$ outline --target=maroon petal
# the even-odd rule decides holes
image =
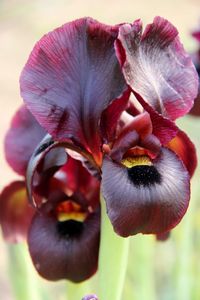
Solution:
[[[33,196],[33,185],[36,173],[39,167],[39,170],[38,174],[39,178],[37,179],[36,186],[38,185],[41,190],[43,186],[47,191],[46,183],[60,167],[66,163],[67,157],[66,153],[63,147],[59,147],[59,142],[53,142],[51,135],[46,135],[34,151],[30,159],[27,167],[26,178],[27,192],[29,201],[32,205],[36,206],[39,204],[35,200]]]
[[[34,218],[30,229],[28,241],[29,249],[34,265],[41,276],[49,280],[69,279],[74,282],[79,282],[85,280],[94,274],[97,268],[98,260],[99,243],[100,221],[100,212],[99,208],[96,212],[89,215],[82,225],[74,223],[69,225],[64,224],[60,228],[55,217],[39,212]],[[66,228],[62,227],[66,225]]]
[[[98,158],[100,155],[100,137],[99,126],[101,114],[110,103],[115,99],[120,97],[127,88],[116,57],[114,47],[114,42],[118,34],[118,26],[107,26],[89,18],[84,18],[66,24],[44,36],[35,46],[22,73],[20,81],[21,85],[21,94],[31,111],[43,127],[57,140],[62,140],[68,138],[75,137],[78,142],[91,150]]]
[[[167,145],[167,147],[175,152],[180,158],[183,162],[191,177],[192,177],[196,168],[197,164],[197,157],[196,150],[194,145],[187,135],[187,134],[180,130],[179,131],[176,137],[170,141]]]
[[[115,141],[110,154],[113,160],[119,161],[121,160],[123,155],[128,149],[137,145],[139,141],[139,138],[144,138],[150,134],[151,134],[152,130],[152,125],[149,114],[145,112],[133,118],[132,122],[123,128],[118,137]]]
[[[84,156],[84,158],[91,162],[91,164],[94,164],[94,168],[96,167],[95,163],[92,157],[88,152],[84,151],[76,146],[70,142],[55,142],[50,135],[46,135],[39,145],[35,149],[31,158],[28,165],[27,170],[26,180],[27,186],[28,197],[32,205],[37,206],[38,204],[35,200],[33,196],[33,187],[35,179],[37,173],[40,178],[37,180],[36,184],[37,186],[39,181],[40,185],[40,191],[43,187],[48,193],[48,190],[45,186],[49,180],[60,167],[64,166],[67,160],[67,156],[64,148],[70,149],[76,151]],[[90,183],[95,181],[95,187],[96,185],[96,179],[91,179],[91,175],[87,171],[87,175],[86,177],[84,172],[79,170],[80,174],[84,175],[84,178],[81,177],[81,182],[87,181],[87,185],[89,176]],[[77,182],[80,178],[80,177],[76,178]],[[98,165],[96,170],[99,171]],[[70,175],[72,177],[72,171]],[[83,188],[83,185],[80,186]],[[76,182],[75,187],[76,189]]]
[[[124,237],[138,233],[152,234],[159,234],[170,230],[178,224],[186,212],[189,203],[190,191],[189,175],[181,161],[174,153],[166,148],[162,148],[160,155],[153,161],[153,166],[135,166],[129,169],[119,164],[115,163],[107,157],[104,157],[102,179],[102,190],[106,202],[108,215],[113,225],[115,231],[120,235]]]
[[[116,43],[116,51],[121,64],[123,68],[123,73],[127,83],[134,91],[141,95],[143,99],[150,104],[150,106],[158,112],[173,120],[187,113],[191,108],[194,100],[197,94],[198,84],[198,77],[191,59],[185,52],[182,45],[179,41],[177,29],[168,21],[160,17],[156,17],[153,22],[147,26],[142,35],[142,24],[139,20],[135,21],[132,25],[126,24],[120,27],[118,39]]]
[[[78,191],[84,195],[87,199],[88,204],[95,206],[99,203],[100,195],[100,184],[99,180],[98,180],[88,172],[88,170],[84,167],[80,161],[74,159],[69,156],[68,159],[67,163],[60,169],[60,171],[65,173],[66,177],[66,187],[72,191],[74,193]]]
[[[17,111],[12,120],[10,128],[5,138],[5,153],[7,161],[12,168],[13,168],[15,172],[19,173],[21,175],[25,175],[28,162],[35,148],[44,136],[45,132],[36,120],[24,105]]]
[[[9,242],[13,243],[20,242],[26,239],[28,230],[31,222],[34,211],[34,209],[28,204],[25,184],[22,180],[13,182],[5,188],[0,195],[0,222],[4,239]]]
[[[101,125],[102,135],[104,138],[104,142],[107,143],[108,143],[113,140],[115,136],[116,130],[117,121],[118,121],[123,111],[126,110],[127,107],[130,94],[130,89],[128,89],[123,95],[123,97],[121,97],[112,102],[102,114],[101,121]]]
[[[111,156],[113,160],[117,161],[121,161],[123,156],[127,150],[137,145],[139,140],[139,134],[134,130],[129,132],[121,139],[117,139],[115,144],[114,145],[113,149],[111,150],[110,155]]]
[[[147,103],[145,101],[138,93],[134,92],[133,92],[135,96],[139,102],[150,115],[153,129],[153,133],[160,141],[163,145],[168,143],[169,141],[175,137],[179,129],[178,128],[175,124],[174,122],[160,114],[156,111]]]

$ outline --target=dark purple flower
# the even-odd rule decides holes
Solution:
[[[88,172],[79,161],[72,158],[68,155],[68,160],[66,160],[66,153],[64,148],[57,144],[52,146],[50,143],[45,145],[45,154],[39,155],[39,159],[34,169],[33,183],[31,187],[33,192],[35,201],[38,205],[37,210],[32,207],[29,203],[26,189],[26,185],[24,181],[16,181],[12,183],[3,190],[0,196],[0,222],[5,240],[12,242],[18,242],[24,239],[27,239],[30,252],[35,267],[42,276],[50,280],[56,280],[64,278],[77,282],[82,281],[94,274],[97,268],[98,261],[100,220],[99,197],[99,182],[93,177]],[[5,140],[5,147],[7,159],[10,165],[21,175],[25,176],[27,165],[36,148],[36,152],[44,153],[44,147],[36,147],[45,133],[45,132],[25,107],[25,105],[18,110],[13,119]],[[12,142],[13,148],[10,147]]]
[[[142,26],[140,21],[136,21],[132,24],[124,24],[113,26],[104,25],[90,18],[84,18],[68,23],[44,36],[35,46],[22,72],[20,80],[22,96],[28,108],[48,134],[42,140],[32,153],[27,169],[27,187],[29,201],[38,208],[31,224],[28,239],[30,252],[34,263],[39,272],[48,279],[68,278],[77,282],[88,277],[95,271],[98,255],[99,223],[99,183],[95,178],[102,178],[102,191],[106,202],[108,215],[118,235],[127,236],[139,233],[151,233],[162,236],[178,224],[187,210],[190,196],[190,178],[196,168],[196,155],[194,146],[187,136],[172,121],[189,111],[197,94],[198,82],[196,72],[191,60],[184,50],[178,38],[178,31],[166,20],[157,16],[142,34]],[[94,250],[91,265],[81,251],[87,245]],[[12,161],[14,169],[20,169],[21,163],[16,167],[15,157],[7,160]],[[64,227],[70,216],[74,216],[73,222]],[[65,149],[70,157],[67,163]],[[47,202],[43,203],[41,197],[45,197]],[[81,267],[77,275],[78,262]],[[79,251],[77,245],[81,245]]]

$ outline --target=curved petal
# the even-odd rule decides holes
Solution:
[[[190,191],[189,175],[181,161],[173,152],[166,148],[162,148],[160,155],[153,161],[153,167],[136,167],[130,168],[131,172],[126,168],[119,164],[115,163],[106,156],[103,163],[102,184],[102,188],[107,207],[107,211],[115,231],[122,236],[129,236],[140,232],[147,234],[151,233],[158,234],[170,230],[178,224],[186,212],[189,203]]]
[[[186,133],[180,130],[179,131],[176,137],[170,141],[167,145],[167,147],[176,153],[180,158],[183,162],[187,170],[191,177],[192,177],[197,166],[197,155],[195,147],[193,143],[189,138]]]
[[[117,139],[110,153],[110,157],[111,156],[113,160],[117,161],[121,161],[122,158],[126,151],[131,148],[137,145],[139,140],[139,136],[137,132],[134,130],[129,132],[126,135],[121,138]]]
[[[83,194],[87,200],[88,205],[96,206],[99,202],[100,196],[100,182],[88,172],[88,170],[84,167],[80,161],[74,159],[69,156],[68,159],[67,163],[60,169],[60,171],[65,173],[66,177],[66,187],[68,188],[74,193],[77,191]]]
[[[26,178],[28,197],[32,205],[38,206],[33,196],[33,187],[36,174],[39,178],[36,183],[36,185],[39,185],[39,195],[43,188],[48,192],[46,185],[49,180],[60,167],[64,166],[67,160],[67,156],[65,150],[65,148],[71,149],[76,151],[81,154],[95,167],[97,167],[97,172],[100,170],[93,160],[91,155],[89,153],[74,145],[70,142],[55,142],[50,135],[46,135],[39,145],[36,148],[33,153],[28,165]],[[85,170],[80,171],[79,169],[80,174],[84,175],[84,178],[81,178],[81,182],[87,181],[88,187],[91,188],[90,184],[95,182],[95,186],[97,186],[97,179],[91,179],[91,175]],[[72,176],[75,185],[74,190],[76,189],[76,186],[80,185],[80,181],[77,185],[76,183],[80,178],[80,177],[75,178],[72,174],[71,170],[69,169],[70,174],[67,175]],[[82,183],[81,188],[86,190],[88,188],[82,187],[84,186]],[[69,183],[69,188],[71,188],[71,183]],[[85,174],[86,171],[87,177]],[[73,166],[75,168],[74,163]]]
[[[135,96],[139,102],[149,114],[150,115],[153,129],[153,133],[160,141],[163,145],[164,145],[170,141],[171,139],[175,137],[179,129],[178,128],[175,124],[174,122],[160,114],[156,111],[147,103],[145,101],[137,92],[133,91],[133,92]]]
[[[118,138],[116,139],[123,139],[124,136],[128,133],[134,130],[137,132],[142,139],[152,133],[152,123],[150,117],[150,116],[147,112],[143,112],[134,117],[132,117],[132,120],[127,124],[125,123],[123,128],[120,133]]]
[[[116,43],[116,52],[123,69],[123,73],[127,83],[130,87],[144,98],[150,105],[153,109],[167,117],[174,120],[179,117],[185,115],[191,108],[194,100],[197,94],[198,86],[198,77],[194,66],[190,57],[185,52],[182,45],[179,40],[178,36],[178,32],[172,24],[166,20],[160,17],[155,17],[153,23],[148,25],[142,35],[142,24],[139,19],[132,24],[125,24],[120,27],[118,39]]]
[[[92,151],[98,160],[101,155],[100,150],[100,138],[99,125],[102,112],[113,100],[120,97],[127,88],[116,57],[114,47],[114,42],[118,34],[118,26],[108,26],[100,23],[90,18],[84,18],[71,22],[67,23],[44,36],[35,46],[21,75],[20,81],[21,85],[21,94],[30,110],[44,128],[57,140],[62,140],[67,138],[75,137],[78,142]]]
[[[4,239],[9,242],[14,243],[20,242],[26,240],[28,230],[34,213],[34,209],[28,204],[26,190],[25,182],[21,181],[16,181],[5,187],[0,196],[0,223]]]
[[[46,135],[36,148],[33,153],[30,159],[27,167],[26,176],[26,181],[28,198],[31,204],[35,206],[38,205],[35,200],[33,196],[33,190],[32,192],[33,185],[33,181],[34,181],[37,169],[40,168],[39,177],[37,181],[36,186],[43,187],[47,190],[46,184],[44,184],[60,167],[66,163],[67,157],[66,153],[63,147],[59,149],[59,142],[54,142],[50,135]]]
[[[25,176],[28,162],[35,148],[45,135],[46,134],[43,128],[39,124],[33,116],[27,109],[24,104],[16,113],[12,119],[11,126],[6,135],[5,140],[5,153],[6,159],[9,164],[13,169],[13,170],[21,175]]]
[[[131,90],[129,89],[124,93],[123,97],[121,97],[112,102],[107,108],[103,111],[101,119],[101,129],[102,135],[104,139],[104,143],[108,143],[112,141],[115,137],[117,121],[118,121],[122,113],[127,107],[130,94]]]
[[[100,211],[99,209],[94,213],[90,214],[80,228],[78,222],[70,225],[75,227],[68,227],[60,229],[58,222],[54,216],[49,215],[42,213],[37,213],[32,223],[29,234],[28,241],[29,249],[34,265],[41,276],[49,280],[69,279],[74,282],[79,282],[85,280],[94,274],[97,268],[98,260],[100,229]]]

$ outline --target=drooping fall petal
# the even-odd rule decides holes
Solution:
[[[72,138],[87,149],[91,150],[98,160],[100,153],[100,130],[99,126],[101,114],[112,101],[118,98],[122,97],[127,88],[116,57],[114,47],[114,42],[117,37],[119,26],[108,26],[100,23],[90,18],[83,18],[66,24],[44,36],[35,46],[22,73],[20,81],[21,85],[21,94],[30,110],[44,128],[57,140]]]
[[[4,239],[9,242],[14,243],[20,242],[26,240],[28,230],[34,213],[34,209],[30,206],[28,202],[27,197],[25,182],[21,181],[16,181],[7,186],[6,186],[0,195],[0,223]]]
[[[40,275],[49,280],[68,279],[74,282],[79,282],[87,279],[94,274],[97,268],[98,260],[100,225],[100,211],[99,208],[94,212],[89,214],[84,223],[71,220],[64,222],[59,222],[51,211],[40,210],[40,212],[36,214],[31,225],[28,240],[29,250],[34,264]],[[47,203],[48,206],[51,203]]]
[[[129,236],[140,232],[148,234],[149,233],[159,234],[171,229],[179,223],[186,211],[189,203],[190,192],[189,175],[181,161],[174,153],[166,148],[162,148],[160,155],[153,161],[153,165],[149,166],[135,166],[129,169],[118,163],[113,162],[110,158],[104,157],[102,177],[102,190],[106,202],[108,215],[113,225],[115,231],[122,236]]]
[[[132,24],[125,24],[120,27],[118,39],[116,43],[116,52],[123,69],[123,73],[127,83],[134,91],[141,95],[144,100],[156,111],[173,120],[187,113],[191,108],[194,100],[197,94],[198,86],[198,77],[194,66],[190,57],[185,52],[182,45],[179,40],[177,29],[168,21],[160,17],[155,17],[153,23],[148,25],[142,35],[142,24],[139,19]]]

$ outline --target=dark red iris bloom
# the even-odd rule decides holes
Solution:
[[[78,281],[90,275],[94,270],[89,269],[70,237],[68,250],[65,249],[69,231],[78,234],[77,244],[87,240],[85,248],[91,244],[95,251],[92,266],[96,266],[98,251],[99,217],[99,185],[96,178],[102,181],[102,192],[106,202],[108,215],[116,232],[123,237],[139,233],[153,233],[161,237],[179,223],[188,208],[190,193],[190,179],[196,167],[196,159],[195,148],[185,133],[179,130],[173,121],[177,118],[184,115],[191,109],[198,87],[198,78],[190,57],[186,54],[179,40],[177,30],[165,19],[156,16],[152,24],[148,25],[142,34],[142,23],[138,20],[131,24],[124,24],[113,26],[104,25],[90,18],[84,18],[68,23],[44,36],[35,46],[22,72],[20,80],[21,94],[28,108],[44,130],[48,133],[37,146],[28,153],[29,163],[17,161],[14,153],[8,143],[7,158],[9,162],[14,161],[13,166],[17,172],[27,169],[26,181],[29,200],[37,209],[29,230],[28,242],[33,262],[40,273],[50,279],[67,278]],[[69,265],[74,267],[79,264],[84,275],[70,274],[67,265],[63,265],[61,261],[68,262],[72,256]],[[75,225],[76,217],[68,227],[64,227],[70,216],[80,216],[82,221]],[[70,158],[66,164],[65,148]],[[41,195],[46,199],[44,204]]]
[[[11,242],[18,242],[25,238],[27,238],[30,253],[34,264],[39,273],[44,277],[50,280],[55,280],[66,278],[76,282],[84,280],[94,274],[97,268],[98,259],[100,224],[99,193],[99,182],[93,177],[88,172],[79,161],[72,158],[68,155],[68,160],[65,151],[63,147],[55,148],[49,148],[44,158],[40,156],[40,160],[34,170],[33,183],[33,192],[37,201],[37,209],[35,209],[29,204],[26,189],[26,185],[24,181],[17,181],[13,182],[2,191],[0,198],[0,219],[2,229],[5,239]],[[46,133],[23,105],[18,111],[14,117],[10,129],[7,134],[5,141],[6,158],[13,169],[18,173],[24,177],[25,175],[28,162],[37,145]]]

